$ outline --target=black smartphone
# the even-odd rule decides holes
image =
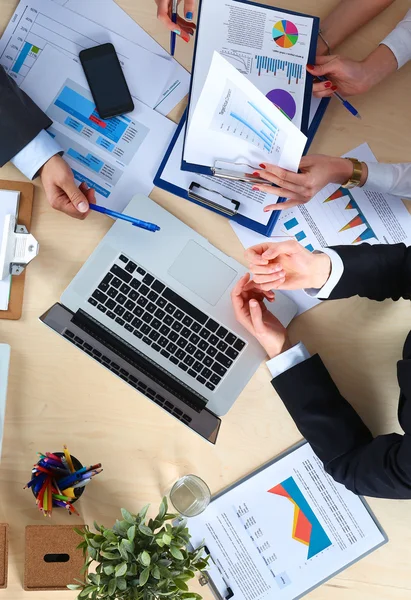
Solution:
[[[104,119],[130,112],[134,110],[134,103],[126,82],[119,60],[114,47],[111,43],[107,43],[81,51],[79,57],[87,79],[99,116]]]

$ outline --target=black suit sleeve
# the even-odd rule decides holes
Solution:
[[[0,67],[0,167],[11,159],[31,141],[36,137],[41,130],[49,127],[53,123],[26,94],[18,88],[14,81],[8,76],[2,67]]]
[[[353,408],[341,395],[318,355],[316,355],[274,378],[272,383],[295,422],[299,430],[323,463],[326,471],[336,480],[357,494],[384,498],[411,499],[411,360],[403,360],[398,363],[398,377],[402,390],[399,408],[399,420],[406,435],[392,434],[374,437]]]
[[[401,298],[411,299],[411,248],[407,248],[404,244],[386,245],[376,245],[362,244],[358,246],[340,246],[332,248],[340,255],[344,265],[344,272],[340,280],[330,295],[329,299],[345,298],[357,295],[380,301],[390,298],[397,300]]]

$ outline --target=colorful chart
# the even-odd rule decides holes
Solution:
[[[293,119],[296,113],[297,108],[296,103],[292,95],[288,92],[282,89],[273,89],[265,96],[291,120]]]
[[[258,76],[264,75],[268,75],[272,73],[275,77],[281,73],[282,71],[288,80],[288,84],[291,85],[292,81],[297,84],[302,81],[303,73],[303,69],[302,65],[294,62],[277,59],[261,55],[255,55],[256,63],[256,68],[258,72]]]
[[[349,199],[349,201],[344,210],[356,210],[358,214],[339,231],[341,232],[360,226],[366,226],[366,229],[351,243],[355,244],[374,238],[378,239],[363,213],[351,194],[348,189],[343,188],[339,188],[336,192],[326,199],[324,203],[336,200],[345,196]]]
[[[291,48],[297,43],[298,39],[298,30],[296,26],[291,21],[283,20],[277,22],[273,27],[273,38],[277,45],[284,48]]]
[[[293,477],[290,477],[267,492],[286,498],[294,504],[294,516],[292,528],[292,538],[308,547],[307,558],[308,560],[332,545],[331,541],[306,500],[296,483]]]

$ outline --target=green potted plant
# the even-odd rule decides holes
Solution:
[[[144,507],[136,516],[121,508],[123,520],[117,520],[112,530],[94,522],[95,534],[86,525],[84,530],[76,530],[83,540],[78,547],[82,549],[85,557],[84,571],[86,572],[85,581],[67,586],[71,589],[79,591],[78,599],[103,600],[202,600],[198,594],[190,592],[187,583],[197,572],[207,568],[208,557],[204,557],[204,546],[192,551],[187,548],[191,536],[186,525],[186,521],[175,521],[178,515],[168,513],[168,505],[165,497],[161,503],[157,516],[145,522],[149,506]],[[98,563],[94,573],[88,573],[89,566],[94,562]]]

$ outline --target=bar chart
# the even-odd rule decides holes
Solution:
[[[291,61],[268,57],[260,55],[255,55],[255,63],[258,76],[269,75],[276,77],[280,75],[285,77],[288,81],[288,85],[301,83],[303,80],[303,68],[301,64]]]

